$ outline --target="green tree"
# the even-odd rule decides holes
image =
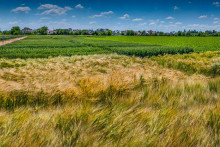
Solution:
[[[20,35],[22,33],[19,26],[14,26],[16,27],[12,27],[11,32],[12,35]]]
[[[146,31],[145,30],[141,32],[141,36],[146,36]]]
[[[191,34],[190,29],[186,34],[186,36],[191,36]]]
[[[82,30],[81,33],[81,35],[89,35],[89,34],[88,30]]]
[[[163,32],[159,32],[159,36],[163,36],[165,34]]]
[[[182,31],[181,36],[186,36],[186,34],[187,33],[183,32]]]
[[[96,31],[92,32],[92,35],[98,35],[98,33],[99,32]]]
[[[178,31],[177,34],[177,36],[182,36],[182,32],[180,31]]]
[[[44,26],[45,27],[41,27],[39,30],[39,33],[42,35],[47,35],[47,33],[48,27]]]
[[[127,30],[126,33],[127,36],[135,36],[135,32],[132,30]]]
[[[108,30],[107,33],[108,36],[112,36],[112,31],[110,30]]]
[[[74,33],[71,31],[69,31],[69,35],[73,35]]]

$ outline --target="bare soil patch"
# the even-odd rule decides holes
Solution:
[[[25,37],[21,37],[13,39],[2,41],[0,41],[0,46],[1,46],[12,43],[16,41],[21,40],[26,38],[26,35]]]

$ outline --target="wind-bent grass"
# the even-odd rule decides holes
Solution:
[[[4,63],[0,70],[0,146],[179,146],[219,146],[220,135],[220,98],[220,80],[219,75],[212,79],[203,75],[187,75],[179,71],[165,68],[162,67],[150,59],[115,55],[91,55],[87,56],[60,57],[45,59],[15,59],[11,60],[7,59],[0,59],[0,65]],[[198,62],[202,60],[206,61],[207,56],[201,54],[198,58]],[[216,54],[213,53],[210,58],[215,60]],[[185,59],[190,61],[194,54]],[[207,64],[212,64],[212,62],[207,62]]]
[[[177,69],[185,72],[191,74],[197,73],[215,77],[220,75],[220,52],[218,51],[214,52],[197,53],[184,55],[174,55],[176,56],[170,55],[161,56],[155,57],[150,58],[155,61],[161,65],[165,67]]]
[[[187,53],[191,50],[167,47],[164,51],[164,46],[158,46],[112,41],[94,41],[71,36],[32,36],[23,40],[5,46],[0,49],[0,63],[0,146],[114,146],[220,146],[220,99],[219,52],[194,53],[185,55],[169,55],[146,58],[131,57],[123,55],[111,54],[105,55],[71,56],[75,55],[81,55],[117,52],[123,54],[143,57],[168,53],[172,54]],[[7,58],[25,58],[23,59],[5,59]]]

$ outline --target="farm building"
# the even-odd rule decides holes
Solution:
[[[35,32],[31,29],[29,28],[24,28],[23,30],[22,28],[22,33],[23,35],[27,34],[31,34]]]
[[[48,35],[52,35],[56,33],[56,31],[50,30],[48,28],[47,33]]]

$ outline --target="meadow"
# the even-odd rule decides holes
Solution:
[[[29,36],[28,38],[0,47],[0,146],[116,146],[174,146],[179,147],[184,146],[220,146],[220,66],[220,51],[207,51],[189,46],[185,46],[145,44],[133,41],[129,42],[102,40],[94,40],[95,37],[55,36]]]

